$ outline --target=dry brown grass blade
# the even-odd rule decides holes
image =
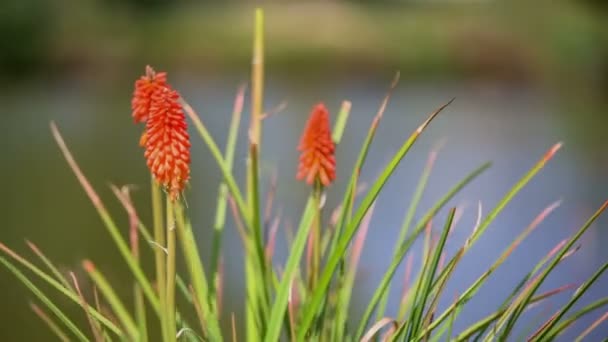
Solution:
[[[391,324],[393,329],[396,329],[398,324],[394,319],[386,317],[384,317],[375,323],[363,336],[360,341],[363,342],[367,342],[371,341],[374,336],[383,328],[388,325]]]
[[[84,311],[89,325],[96,341],[99,342],[104,342],[102,335],[103,335],[100,329],[99,325],[97,325],[95,321],[87,309],[89,305],[87,304],[86,300],[81,291],[76,277],[74,273],[70,272],[69,274],[72,280],[74,288],[76,291],[80,299],[80,304]]]
[[[137,260],[140,254],[139,249],[138,227],[140,221],[136,210],[131,199],[130,194],[130,188],[127,186],[123,186],[120,188],[112,184],[109,185],[111,189],[127,213],[129,222],[129,230],[130,244],[132,253]]]

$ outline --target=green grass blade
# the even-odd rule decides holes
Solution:
[[[561,147],[562,143],[557,143],[523,176],[506,194],[486,217],[467,242],[466,249],[470,249],[474,244],[485,232],[490,225],[501,212],[524,187],[536,176],[553,157]]]
[[[55,124],[51,122],[51,129],[54,137],[67,162],[95,207],[105,226],[122,256],[156,313],[160,316],[160,306],[158,298],[155,294],[150,283],[136,260],[131,253],[130,249],[112,218],[105,208],[101,200],[82,172],[65,143]]]
[[[581,318],[598,309],[608,305],[608,297],[604,297],[584,307],[566,319],[565,319],[557,324],[552,331],[550,338],[555,338],[569,327],[575,322]]]
[[[222,244],[222,239],[226,216],[228,189],[226,183],[222,182],[219,187],[214,225],[214,230],[211,251],[211,264],[210,275],[212,282],[210,285],[210,297],[214,298],[217,290],[216,285],[219,276],[218,272],[220,260]],[[240,86],[237,92],[226,144],[224,159],[228,171],[232,172],[235,151],[243,107],[245,91],[245,86]]]
[[[332,130],[332,139],[335,144],[339,144],[343,135],[349,117],[350,111],[352,105],[350,101],[343,101],[342,103]]]
[[[437,155],[437,151],[432,151],[423,170],[422,174],[418,182],[413,196],[404,218],[400,233],[394,248],[394,255],[398,252],[399,248],[403,243],[408,234],[408,232],[413,220],[427,183]],[[376,314],[377,319],[383,318],[391,287],[390,282],[387,288],[380,300]]]
[[[361,222],[367,211],[399,164],[424,130],[428,125],[443,109],[449,105],[452,101],[450,101],[433,112],[429,117],[405,142],[374,183],[363,200],[359,208],[356,212],[352,220],[347,225],[343,235],[339,240],[335,248],[332,252],[325,267],[320,278],[319,284],[312,294],[311,299],[302,316],[301,326],[299,328],[297,339],[303,340],[322,302],[328,287],[341,260],[344,255],[353,236],[356,232]]]
[[[291,289],[292,281],[298,269],[301,258],[305,248],[314,217],[315,211],[312,198],[309,198],[306,207],[302,216],[296,236],[291,248],[290,252],[275,300],[271,312],[266,335],[263,341],[270,342],[278,341],[280,334],[285,312],[287,305],[289,293]]]
[[[67,288],[50,276],[3,244],[0,242],[0,250],[32,272],[44,281],[64,295],[75,303],[80,305],[80,298],[71,288]],[[89,305],[88,310],[93,317],[118,336],[122,336],[123,334],[121,329],[101,314],[101,313]]]
[[[558,254],[554,258],[552,262],[548,266],[531,285],[528,291],[524,295],[521,301],[517,305],[506,326],[503,335],[508,335],[513,326],[521,314],[536,291],[547,277],[562,260],[564,256],[568,253],[570,249],[595,221],[606,209],[608,206],[608,201],[606,201],[588,220],[568,241]]]
[[[120,188],[112,184],[109,186],[127,213],[129,221],[129,234],[130,238],[131,252],[136,261],[140,264],[140,246],[139,238],[140,220],[131,198],[128,185]],[[133,287],[133,293],[135,313],[135,317],[138,327],[141,342],[147,342],[148,338],[146,317],[145,298],[141,289],[136,282]],[[103,340],[96,324],[85,309],[91,328],[95,334],[95,341],[103,341]],[[86,303],[80,291],[75,277],[71,273],[75,287],[83,303]],[[86,304],[82,306],[86,309]]]
[[[430,336],[429,325],[433,323],[436,311],[437,306],[450,277],[456,268],[456,263],[449,271],[448,276],[442,279],[438,279],[438,284],[436,288],[434,286],[432,292],[434,297],[430,302],[429,308],[426,315],[421,323],[423,324],[423,328],[421,334],[423,336],[424,340],[428,340]],[[457,252],[457,257],[460,259],[464,254],[463,248]],[[452,315],[452,324],[456,317]],[[451,332],[447,335],[451,337]]]
[[[491,163],[486,163],[476,169],[459,182],[438,201],[435,204],[423,217],[419,222],[411,235],[400,247],[397,254],[394,257],[389,267],[369,302],[358,327],[356,336],[361,336],[378,302],[386,290],[398,267],[409,250],[429,221],[457,194],[468,184],[490,167]]]
[[[357,184],[360,171],[366,159],[369,148],[375,135],[382,112],[380,112],[374,119],[363,144],[356,162],[344,195],[339,217],[335,227],[335,232],[330,244],[328,251],[334,251],[339,239],[342,235],[342,230],[346,221],[348,221],[353,208]]]
[[[249,216],[246,203],[230,170],[222,155],[222,153],[209,132],[202,122],[200,118],[190,105],[182,99],[184,110],[193,122],[199,134],[210,151],[222,173],[225,182],[232,197],[237,205],[239,212],[247,223],[249,221]]]
[[[193,292],[193,299],[196,303],[196,308],[201,310],[202,316],[206,321],[199,320],[203,334],[208,331],[210,338],[214,341],[222,341],[222,338],[216,311],[212,311],[209,294],[209,287],[208,282],[192,230],[185,220],[182,206],[176,203],[175,207],[176,227],[183,254],[191,280]]]
[[[454,263],[454,265],[449,271],[448,275],[443,279],[439,279],[440,283],[434,299],[431,305],[432,311],[429,311],[428,315],[434,314],[435,309],[437,304],[444,289],[449,279],[451,274],[456,268]],[[450,319],[449,324],[445,326],[448,330],[448,340],[452,339],[453,326],[456,319],[456,311],[453,311],[452,315],[450,315]],[[426,324],[421,334],[427,340],[431,333],[431,329],[429,329],[430,324],[434,323],[434,319],[431,323],[429,316],[424,320],[429,323]],[[457,252],[458,260],[464,255],[464,251],[462,248]],[[442,333],[436,335],[442,336]]]
[[[398,314],[398,320],[403,320],[403,322],[399,327],[399,328],[391,337],[391,341],[404,340],[408,340],[405,335],[409,335],[413,327],[410,320],[417,308],[417,304],[421,293],[421,288],[426,279],[431,262],[431,253],[430,253],[432,241],[432,220],[428,220],[430,221],[425,225],[424,230],[423,249],[421,257],[422,264],[421,268],[412,284],[404,295],[400,302],[400,306]],[[411,316],[407,319],[403,318],[408,311]]]
[[[337,146],[339,145],[344,133],[352,105],[351,101],[343,101],[342,103],[332,130],[332,139]],[[342,228],[343,218],[346,212],[350,212],[352,207],[352,202],[349,202],[348,208],[342,207],[342,211],[340,215],[339,220],[335,226],[333,232],[329,231],[327,233],[327,243],[323,243],[321,255],[325,255],[330,250],[334,248]],[[336,306],[334,315],[335,315],[336,322],[333,326],[334,330],[332,334],[334,340],[341,340],[344,326],[347,314],[346,311],[346,307]],[[352,187],[356,188],[356,179],[354,174],[353,174],[346,192],[349,199],[352,199],[350,193],[354,194],[355,190],[350,188]],[[363,160],[359,156],[358,168],[360,169]],[[369,143],[364,144],[364,149],[367,150]],[[344,274],[341,274],[341,281],[344,282]],[[337,291],[341,294],[342,294],[342,291]]]
[[[45,324],[49,329],[60,341],[65,342],[70,342],[70,340],[66,333],[39,307],[33,303],[29,303],[32,310]]]
[[[422,287],[419,290],[420,296],[420,300],[416,302],[415,307],[410,317],[409,323],[410,327],[408,341],[417,334],[421,327],[421,321],[425,307],[427,306],[427,301],[430,295],[432,284],[436,274],[441,254],[445,245],[450,229],[451,229],[456,209],[452,208],[449,213],[447,220],[438,244],[435,246],[433,254],[427,267],[425,267],[426,271],[423,277]],[[419,296],[416,294],[415,298]]]
[[[336,306],[337,311],[336,314],[336,333],[333,339],[335,341],[342,341],[344,338],[344,332],[350,305],[352,292],[355,285],[355,277],[357,272],[358,264],[360,256],[374,210],[375,204],[373,204],[362,223],[362,227],[358,233],[358,236],[355,240],[352,250],[350,263],[346,272],[343,283],[338,294],[338,302]]]
[[[558,143],[553,146],[518,182],[513,186],[479,225],[471,236],[466,242],[464,248],[465,254],[485,232],[490,225],[502,211],[523,188],[542,170],[549,160],[551,160],[558,150],[561,148],[562,144]],[[446,275],[444,274],[456,261],[456,255],[449,262],[447,267],[442,272],[439,278],[440,280]]]
[[[351,217],[352,208],[356,191],[359,175],[367,156],[369,149],[374,138],[379,124],[384,114],[392,93],[398,82],[399,78],[399,73],[397,73],[390,86],[388,91],[380,105],[376,115],[373,119],[356,161],[343,197],[342,208],[338,221],[336,224],[335,233],[329,251],[334,250],[340,236],[344,225]],[[343,129],[340,124],[342,120],[339,118],[334,128],[335,130],[333,140],[339,143]],[[345,102],[340,113],[344,112],[346,109],[350,110],[350,102]]]
[[[551,334],[552,334],[552,330],[565,314],[580,298],[599,278],[608,268],[608,262],[602,265],[596,272],[577,289],[572,297],[567,304],[562,307],[543,328],[541,332],[532,340],[536,341],[543,341],[543,338]]]
[[[10,262],[4,258],[0,256],[0,262],[8,269],[53,313],[66,327],[70,331],[81,341],[90,341],[84,334],[47,296],[37,287],[19,270]]]
[[[251,170],[252,181],[250,211],[252,234],[250,236],[253,240],[253,244],[255,248],[255,256],[258,260],[257,265],[259,269],[260,278],[263,292],[259,293],[260,299],[262,303],[262,308],[265,313],[268,309],[269,304],[269,295],[266,291],[268,287],[268,277],[266,265],[266,258],[264,248],[263,234],[262,229],[260,211],[259,182],[259,146],[253,143],[250,146]]]
[[[141,342],[147,342],[149,338],[148,335],[147,321],[146,317],[145,300],[143,293],[138,285],[134,285],[133,293],[134,297],[135,316],[137,323]]]
[[[270,303],[270,297],[268,284],[272,284],[266,265],[266,260],[261,222],[260,209],[259,186],[259,146],[251,140],[248,162],[247,185],[248,190],[249,220],[246,226],[251,230],[245,235],[248,244],[253,248],[246,248],[247,267],[250,267],[245,285],[249,287],[248,291],[251,295],[246,298],[250,301],[252,315],[256,315],[256,330],[248,332],[248,338],[263,336],[266,329],[266,318],[269,317]]]
[[[565,244],[568,240],[562,240],[534,266],[534,268],[524,276],[511,292],[509,296],[505,299],[500,307],[501,312],[505,312],[507,310],[513,310],[513,307],[509,307],[512,301],[517,295],[524,287],[532,277],[536,276],[539,271]],[[479,338],[483,335],[489,327],[489,325],[483,328],[479,333]],[[499,322],[501,325],[501,320],[508,318],[504,314],[503,317],[500,317]]]
[[[124,305],[117,295],[112,287],[105,278],[95,267],[91,261],[85,260],[83,263],[83,267],[102,294],[106,299],[113,311],[116,315],[121,324],[125,329],[129,338],[133,341],[139,340],[139,331],[137,325]]]
[[[550,205],[541,212],[526,228],[523,232],[519,234],[513,242],[504,250],[496,261],[468,288],[460,295],[458,299],[431,323],[417,338],[419,341],[424,336],[429,333],[451,315],[455,318],[458,316],[455,309],[472,298],[495,270],[506,261],[506,260],[528,235],[543,222],[546,217],[560,205],[559,201]],[[445,278],[447,280],[447,273]],[[464,248],[462,250],[464,254]]]

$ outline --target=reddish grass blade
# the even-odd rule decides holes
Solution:
[[[464,331],[459,334],[453,341],[460,342],[467,341],[474,335],[478,333],[486,330],[489,326],[503,315],[508,308],[504,307],[487,316],[481,320],[471,325]],[[534,297],[529,301],[532,303],[536,303],[563,292],[573,288],[576,286],[572,284],[568,284],[541,294]]]
[[[55,335],[57,338],[63,342],[70,342],[69,338],[53,320],[38,306],[34,303],[30,303],[30,307],[32,310],[45,324]]]
[[[596,320],[578,336],[575,341],[578,342],[582,341],[582,340],[594,330],[601,324],[605,321],[608,320],[608,312],[606,312],[600,317]]]
[[[32,242],[26,239],[26,243],[28,246],[45,265],[49,270],[56,278],[63,285],[70,290],[72,288],[71,284],[68,282],[58,269],[46,255]]]
[[[80,304],[84,311],[89,325],[96,341],[98,342],[103,341],[102,332],[101,334],[100,328],[93,319],[87,309],[88,305],[81,291],[76,277],[74,273],[71,272],[69,273],[73,283],[73,285],[80,299]]]

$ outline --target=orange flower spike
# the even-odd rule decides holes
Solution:
[[[180,95],[168,86],[155,89],[151,96],[150,109],[146,124],[145,151],[144,155],[147,160],[147,164],[157,181],[167,189],[172,200],[176,200],[183,189],[190,176],[190,142],[184,112],[182,106],[179,102]]]
[[[331,136],[329,113],[323,103],[319,103],[313,109],[308,120],[299,144],[298,149],[301,153],[299,161],[299,166],[296,178],[299,180],[305,179],[308,184],[312,185],[318,179],[323,186],[328,186],[336,177],[335,167],[336,163],[334,154],[335,146]]]
[[[144,155],[147,160],[147,164],[156,181],[167,189],[172,200],[176,200],[189,178],[190,172],[190,144],[184,112],[179,100],[180,96],[167,82],[167,74],[163,72],[156,73],[151,67],[147,66],[145,75],[135,82],[135,88],[131,104],[132,108],[132,116],[135,122],[146,122],[146,127],[138,143],[146,149]]]
[[[165,72],[156,73],[151,66],[146,66],[146,74],[135,82],[135,88],[131,104],[132,110],[132,116],[135,122],[145,122],[149,117],[152,98],[152,94],[157,90],[168,87],[167,81],[167,77]]]

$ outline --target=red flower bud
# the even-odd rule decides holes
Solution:
[[[324,104],[320,103],[313,108],[305,128],[299,144],[298,149],[301,153],[299,161],[299,166],[297,174],[297,180],[305,179],[308,184],[313,184],[314,180],[319,180],[323,186],[327,186],[335,179],[336,175],[335,169],[336,163],[334,154],[335,146],[331,136],[331,131],[329,117],[329,113]]]

